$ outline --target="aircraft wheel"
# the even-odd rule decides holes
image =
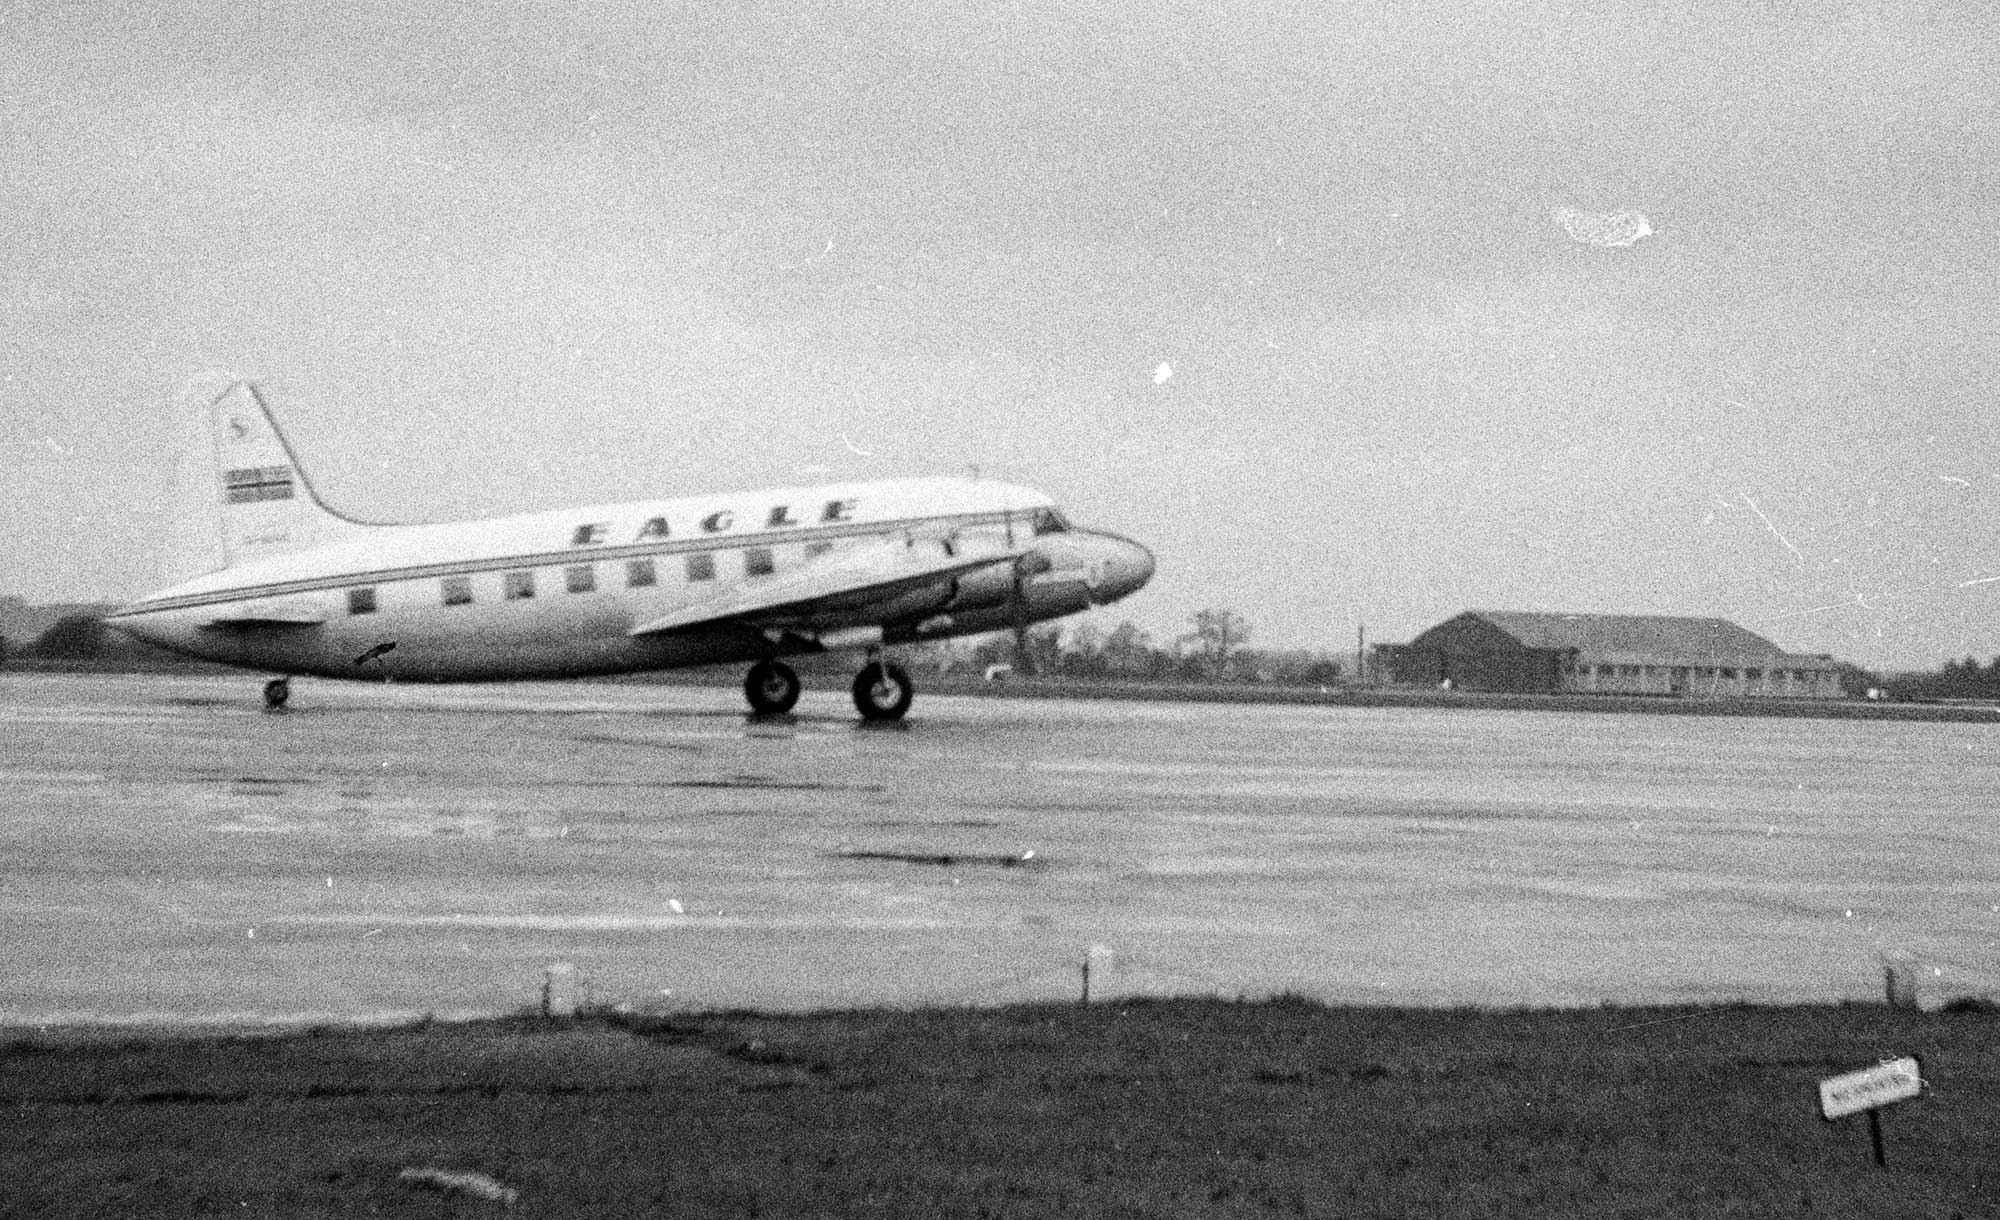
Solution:
[[[914,686],[907,672],[892,662],[870,662],[861,669],[853,684],[854,701],[864,719],[874,721],[892,721],[903,717],[914,699]]]
[[[746,698],[754,713],[762,715],[774,715],[789,712],[796,704],[801,694],[802,684],[796,672],[783,662],[767,660],[756,663],[749,671],[744,686]]]
[[[279,678],[267,682],[263,688],[263,696],[266,711],[282,711],[286,706],[289,696],[289,678]]]

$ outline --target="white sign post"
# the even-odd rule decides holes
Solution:
[[[1823,1117],[1829,1121],[1864,1111],[1868,1114],[1875,1163],[1887,1168],[1878,1112],[1882,1106],[1916,1097],[1921,1093],[1923,1084],[1919,1061],[1912,1056],[1884,1062],[1874,1067],[1823,1080],[1818,1084]]]

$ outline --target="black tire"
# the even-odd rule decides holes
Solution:
[[[802,683],[795,671],[784,663],[772,659],[753,664],[746,677],[744,688],[746,698],[754,713],[761,715],[776,715],[788,712],[796,705],[802,691]]]
[[[863,718],[870,721],[894,721],[902,718],[912,703],[914,696],[914,685],[906,671],[892,662],[869,662],[858,674],[853,685],[853,695],[856,706]]]
[[[262,689],[265,709],[269,711],[280,711],[284,709],[289,697],[289,678],[279,678],[267,682]]]

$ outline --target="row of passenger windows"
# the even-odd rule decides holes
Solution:
[[[525,600],[537,596],[537,571],[524,569],[502,572],[501,593],[504,600]],[[442,605],[449,606],[472,604],[476,599],[472,575],[445,576],[440,583]],[[629,559],[624,564],[624,583],[627,588],[651,587],[658,583],[659,575],[654,557]],[[562,568],[564,589],[571,593],[589,593],[598,589],[597,564],[580,564]],[[743,574],[747,577],[771,576],[777,569],[775,553],[769,546],[743,549]],[[717,577],[716,555],[712,552],[690,552],[683,557],[685,577],[690,582],[712,581]],[[349,615],[368,615],[378,609],[377,590],[372,586],[350,588],[347,593]],[[817,543],[808,553],[810,557],[829,548]]]

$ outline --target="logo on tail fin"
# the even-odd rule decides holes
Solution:
[[[271,500],[291,499],[295,495],[292,469],[287,466],[265,466],[226,470],[225,475],[225,502],[234,504]]]

